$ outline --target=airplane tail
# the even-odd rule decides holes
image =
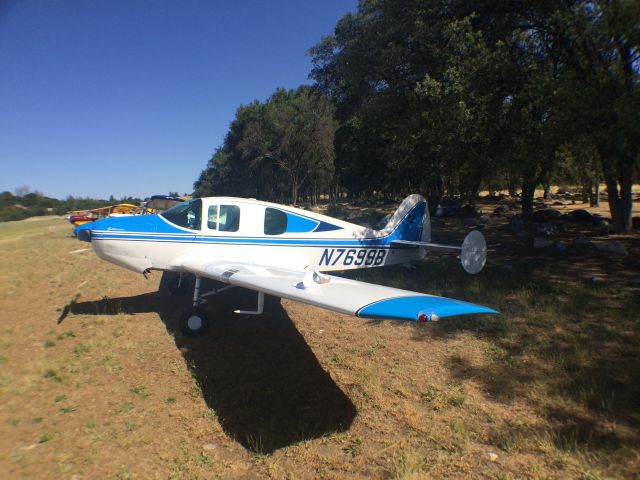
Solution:
[[[399,240],[429,243],[431,240],[431,228],[429,212],[427,202],[421,195],[413,194],[405,198],[380,232],[382,235],[390,237],[392,241]]]
[[[428,249],[453,252],[459,254],[461,263],[465,271],[471,274],[479,273],[485,265],[487,253],[487,245],[484,237],[480,231],[471,231],[465,238],[461,246],[446,245],[431,243],[431,236],[430,219],[426,201],[421,195],[413,194],[404,199],[385,227],[380,233],[389,238],[393,247],[415,248],[415,259],[420,259],[424,257]]]

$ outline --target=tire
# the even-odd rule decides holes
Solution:
[[[209,320],[202,310],[198,308],[191,308],[184,313],[180,320],[179,327],[182,333],[187,336],[194,337],[203,335],[209,329]]]
[[[180,281],[180,276],[176,276],[169,281],[168,285],[168,289],[171,295],[178,296],[186,294],[189,290],[190,286],[188,278],[186,276],[182,276],[182,281]]]

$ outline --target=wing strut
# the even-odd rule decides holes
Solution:
[[[259,315],[263,313],[264,307],[264,292],[260,291],[258,291],[257,307],[255,311],[247,310],[234,310],[234,313],[240,314],[253,315]]]

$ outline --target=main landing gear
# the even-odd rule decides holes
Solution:
[[[206,297],[217,294],[234,287],[233,285],[227,285],[223,287],[215,289],[205,293],[201,293],[201,277],[196,276],[195,281],[192,306],[181,317],[179,323],[179,327],[183,334],[190,336],[199,336],[204,334],[209,328],[209,320],[206,314],[200,307],[207,301]],[[169,289],[172,294],[177,295],[185,293],[189,287],[189,283],[186,277],[182,273],[180,276],[173,280],[169,285]],[[256,310],[235,310],[234,313],[249,315],[258,315],[264,312],[264,292],[258,292],[257,306]]]

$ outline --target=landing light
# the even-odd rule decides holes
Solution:
[[[439,320],[439,318],[435,313],[428,315],[421,311],[418,315],[418,323],[421,323],[434,322]]]

